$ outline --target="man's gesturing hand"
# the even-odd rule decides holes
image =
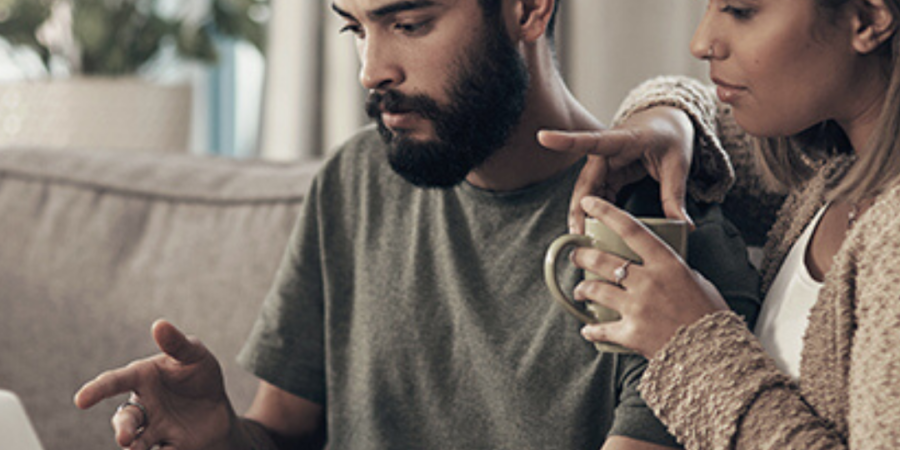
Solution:
[[[221,369],[215,357],[196,339],[188,338],[170,323],[160,320],[153,324],[152,335],[162,354],[135,361],[124,367],[105,372],[83,386],[76,394],[74,400],[77,407],[87,409],[107,398],[130,392],[130,401],[142,406],[126,406],[119,409],[112,418],[116,443],[121,447],[136,450],[150,449],[155,445],[172,446],[181,450],[216,448],[224,443],[236,422],[236,417],[225,393]]]

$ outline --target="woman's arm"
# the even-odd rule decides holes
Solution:
[[[858,293],[853,311],[856,321],[851,323],[855,330],[849,351],[851,356],[849,368],[850,391],[846,394],[849,401],[848,426],[851,434],[849,443],[851,448],[896,448],[900,442],[900,187],[896,187],[864,214],[856,226],[853,245],[858,241],[858,256],[852,255],[834,262],[843,265],[842,272],[859,274],[847,287],[853,286]]]
[[[686,449],[772,449],[799,448],[813,450],[846,448],[841,436],[813,411],[801,396],[797,385],[777,369],[755,337],[740,319],[732,312],[716,312],[681,330],[651,361],[641,383],[642,396],[671,432],[683,442]]]
[[[804,344],[801,380],[803,390],[777,370],[756,339],[731,313],[714,313],[681,330],[651,360],[640,387],[643,397],[675,435],[683,439],[687,448],[734,449],[845,449],[895,448],[900,439],[900,333],[900,222],[900,190],[895,188],[863,217],[835,260],[821,298],[812,313]]]
[[[900,187],[891,199],[881,199],[861,218],[836,257],[808,323],[801,370],[803,391],[785,374],[780,372],[745,323],[726,307],[720,295],[710,283],[684,265],[679,257],[626,213],[599,199],[587,198],[583,203],[585,210],[619,234],[644,262],[628,266],[626,277],[618,284],[584,281],[575,290],[576,299],[588,300],[616,310],[623,316],[620,321],[585,326],[581,333],[591,341],[617,343],[636,350],[651,360],[639,387],[647,404],[688,449],[842,449],[895,448],[900,435],[900,385],[896,384],[900,370],[900,300],[897,288],[900,279]],[[592,248],[579,249],[572,256],[577,266],[595,273],[607,274],[624,265],[621,258]]]

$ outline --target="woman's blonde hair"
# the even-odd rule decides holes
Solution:
[[[889,82],[884,103],[875,130],[868,143],[869,149],[830,190],[829,198],[855,202],[876,196],[888,187],[900,183],[900,33],[895,30],[892,36],[875,51],[884,61],[884,73]],[[769,179],[777,185],[793,187],[803,183],[814,175],[819,164],[826,157],[852,151],[846,136],[836,123],[827,120],[795,136],[776,138],[761,138],[757,140],[758,154],[763,169]],[[849,2],[857,0],[816,0],[822,10],[833,15]],[[900,0],[884,0],[895,22],[900,20]]]

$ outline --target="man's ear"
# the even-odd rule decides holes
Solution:
[[[862,0],[853,13],[853,25],[854,29],[853,46],[856,51],[863,54],[871,53],[883,43],[892,37],[897,31],[899,18],[894,16],[889,7],[885,4],[885,0]]]
[[[535,42],[541,37],[545,35],[547,28],[553,13],[556,0],[516,0],[515,12],[517,17],[518,33],[520,39],[526,42]]]

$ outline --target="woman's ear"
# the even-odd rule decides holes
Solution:
[[[894,16],[889,7],[885,4],[885,0],[862,0],[854,12],[853,21],[854,29],[853,46],[856,51],[863,54],[871,53],[894,35],[897,31],[899,18]]]
[[[540,37],[544,36],[553,13],[556,0],[517,0],[516,11],[519,38],[526,42],[536,42]]]

